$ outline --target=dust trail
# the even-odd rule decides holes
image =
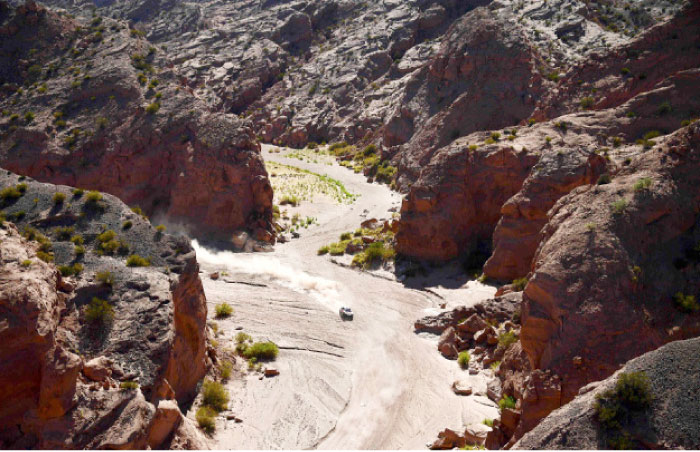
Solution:
[[[335,311],[345,304],[341,300],[338,283],[334,281],[312,275],[284,263],[272,255],[268,254],[249,254],[235,253],[228,251],[215,251],[201,246],[197,240],[193,240],[192,245],[196,252],[197,260],[201,263],[223,268],[232,273],[255,275],[268,281],[273,281],[294,291],[309,294],[320,303]]]

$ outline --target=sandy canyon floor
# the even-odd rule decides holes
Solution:
[[[272,253],[241,253],[215,252],[195,244],[212,321],[216,303],[227,302],[235,308],[234,316],[217,322],[220,334],[217,339],[220,348],[235,347],[235,335],[242,330],[257,340],[272,340],[280,347],[280,356],[271,366],[281,371],[278,377],[261,379],[258,372],[239,372],[227,383],[231,395],[230,412],[243,421],[226,420],[226,412],[217,420],[217,431],[210,439],[214,449],[419,449],[435,439],[438,432],[447,427],[457,428],[497,416],[497,407],[483,395],[463,397],[453,394],[450,384],[457,379],[471,381],[477,394],[484,393],[490,370],[474,375],[460,369],[456,362],[444,359],[436,350],[437,336],[414,334],[413,324],[416,319],[439,310],[439,305],[472,304],[493,295],[495,289],[465,279],[458,269],[447,270],[427,283],[430,290],[413,289],[398,281],[334,264],[328,256],[317,256],[318,247],[338,240],[340,233],[354,230],[368,218],[391,218],[391,210],[400,208],[401,197],[384,185],[367,183],[366,178],[326,158],[299,159],[287,150],[264,146],[264,157],[269,166],[288,165],[339,180],[357,198],[343,202],[321,193],[288,212],[317,218],[313,225],[300,231],[300,237],[276,246]],[[355,321],[341,321],[337,309],[345,304],[355,311]],[[209,279],[211,272],[223,272],[218,280]]]

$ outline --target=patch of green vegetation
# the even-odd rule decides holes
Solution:
[[[78,263],[74,263],[73,265],[62,265],[58,267],[58,269],[62,276],[66,277],[76,275],[82,272],[84,268],[82,264]]]
[[[218,367],[221,379],[225,381],[229,380],[232,374],[233,368],[233,366],[231,362],[227,360],[221,360]]]
[[[379,263],[384,263],[395,258],[396,254],[393,246],[381,240],[372,243],[354,257],[352,261],[352,265],[366,269],[370,268],[370,267]]]
[[[265,342],[256,342],[249,346],[245,348],[242,354],[247,359],[255,358],[258,361],[270,360],[274,360],[278,357],[279,350],[278,346],[274,342],[269,341]]]
[[[0,190],[0,198],[4,202],[10,201],[18,199],[23,196],[23,192],[17,187],[7,187]]]
[[[611,181],[611,177],[608,173],[600,175],[597,181],[597,185],[605,185],[610,183]]]
[[[229,400],[229,395],[227,390],[220,383],[207,379],[206,379],[202,386],[202,404],[218,412],[226,410]]]
[[[157,113],[159,110],[161,106],[159,102],[153,102],[147,106],[145,110],[147,114],[153,115]]]
[[[675,305],[682,311],[687,313],[691,313],[696,312],[700,309],[700,305],[696,300],[695,296],[691,295],[686,295],[681,292],[677,292],[673,298]]]
[[[127,258],[126,265],[129,267],[147,267],[151,265],[150,259],[144,258],[136,254],[132,254]]]
[[[498,404],[501,411],[505,409],[515,409],[517,402],[515,398],[511,396],[504,396],[499,400]]]
[[[613,448],[632,448],[632,441],[625,429],[629,422],[632,413],[643,411],[650,406],[653,399],[648,378],[644,372],[629,372],[620,374],[614,388],[605,391],[597,395],[594,407],[596,419],[606,431],[608,438],[608,445]]]
[[[500,333],[498,337],[498,345],[500,348],[507,349],[513,344],[518,341],[518,337],[515,332],[511,330],[512,331],[504,332]]]
[[[650,188],[653,182],[651,178],[647,177],[643,177],[636,181],[633,188],[635,192],[640,192],[646,190]]]
[[[481,422],[485,425],[491,427],[493,427],[494,423],[494,421],[495,420],[486,418]]]
[[[230,317],[233,313],[234,311],[232,306],[225,302],[219,304],[217,304],[215,308],[215,317],[221,319]]]
[[[529,280],[525,277],[521,277],[523,278],[518,278],[512,281],[512,285],[515,291],[518,292],[522,292],[525,288]]]
[[[589,97],[583,97],[580,101],[581,108],[585,109],[589,109],[593,107],[595,103],[595,99],[593,97],[587,96]]]
[[[462,369],[464,369],[468,368],[469,362],[471,357],[468,351],[461,351],[463,352],[459,352],[457,361],[459,365]]]
[[[75,229],[71,226],[67,226],[63,227],[57,227],[53,230],[57,240],[62,241],[74,240],[71,239],[75,238],[77,240],[81,240],[82,245],[82,237],[77,236],[73,236]],[[80,239],[77,239],[77,237],[80,237]]]
[[[31,266],[33,262],[31,260],[27,259],[25,260],[24,260],[19,264],[23,267],[27,268]]]
[[[161,225],[156,226],[156,228],[155,228],[157,233],[161,234],[165,233],[166,229],[166,226],[161,224]]]
[[[114,316],[114,309],[108,301],[94,296],[85,310],[85,317],[88,323],[94,326],[103,326],[110,322]]]
[[[295,207],[299,205],[300,203],[300,199],[296,196],[290,195],[286,195],[281,198],[279,204],[283,206],[286,205],[291,205]]]
[[[139,388],[139,383],[138,383],[134,381],[124,381],[120,383],[120,389],[123,390],[135,390]]]
[[[612,210],[615,215],[620,215],[624,213],[628,205],[628,202],[624,199],[622,198],[617,200],[612,203]]]
[[[96,278],[101,284],[105,285],[110,286],[110,287],[114,285],[115,281],[114,275],[111,272],[107,271],[101,271],[96,273]]]
[[[197,410],[196,415],[196,420],[200,428],[208,434],[212,434],[216,429],[215,416],[216,418],[216,411],[212,409],[207,406],[202,406]]]
[[[131,220],[126,220],[128,221],[123,222],[122,227],[123,230],[129,230],[133,225],[133,224]]]
[[[323,245],[325,246],[320,247],[317,252],[318,255],[324,255],[329,253],[330,249],[331,248],[327,245]]]

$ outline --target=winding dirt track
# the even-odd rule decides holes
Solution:
[[[320,223],[302,232],[301,238],[276,246],[273,253],[242,254],[214,253],[197,245],[198,259],[206,275],[213,271],[224,270],[228,275],[216,281],[202,277],[212,316],[214,304],[226,301],[235,307],[233,318],[217,322],[222,333],[218,339],[222,347],[234,347],[234,337],[240,328],[258,340],[274,340],[280,347],[280,358],[271,365],[281,372],[278,377],[259,379],[256,373],[236,375],[227,386],[232,395],[231,410],[243,423],[219,418],[211,446],[218,449],[422,449],[445,427],[460,428],[464,425],[495,417],[497,410],[486,397],[458,397],[451,392],[450,385],[456,378],[471,378],[477,386],[486,384],[483,376],[468,377],[455,363],[442,358],[436,350],[437,337],[417,335],[413,332],[413,322],[419,317],[436,311],[438,299],[427,292],[410,289],[399,283],[330,263],[329,257],[315,255],[320,246],[337,240],[340,233],[355,230],[364,219],[389,217],[389,208],[400,206],[400,196],[382,185],[367,183],[364,177],[339,166],[305,163],[273,154],[267,146],[263,150],[265,159],[328,175],[343,182],[348,190],[361,196],[351,205],[338,205],[328,202],[307,206]],[[451,303],[470,304],[492,295],[493,289],[471,284],[456,290],[437,289]],[[338,307],[349,304],[355,312],[355,321],[346,322],[339,320]]]

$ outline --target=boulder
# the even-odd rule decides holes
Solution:
[[[100,356],[85,363],[83,370],[84,375],[89,379],[93,381],[100,382],[104,381],[112,375],[112,369],[111,371],[112,361],[104,356]]]
[[[455,394],[460,395],[466,396],[471,395],[473,390],[472,386],[469,382],[462,380],[456,380],[452,385],[452,389]]]
[[[438,439],[429,446],[430,450],[447,450],[455,448],[460,448],[465,446],[466,442],[465,438],[453,430],[449,429],[445,429],[438,434]]]

